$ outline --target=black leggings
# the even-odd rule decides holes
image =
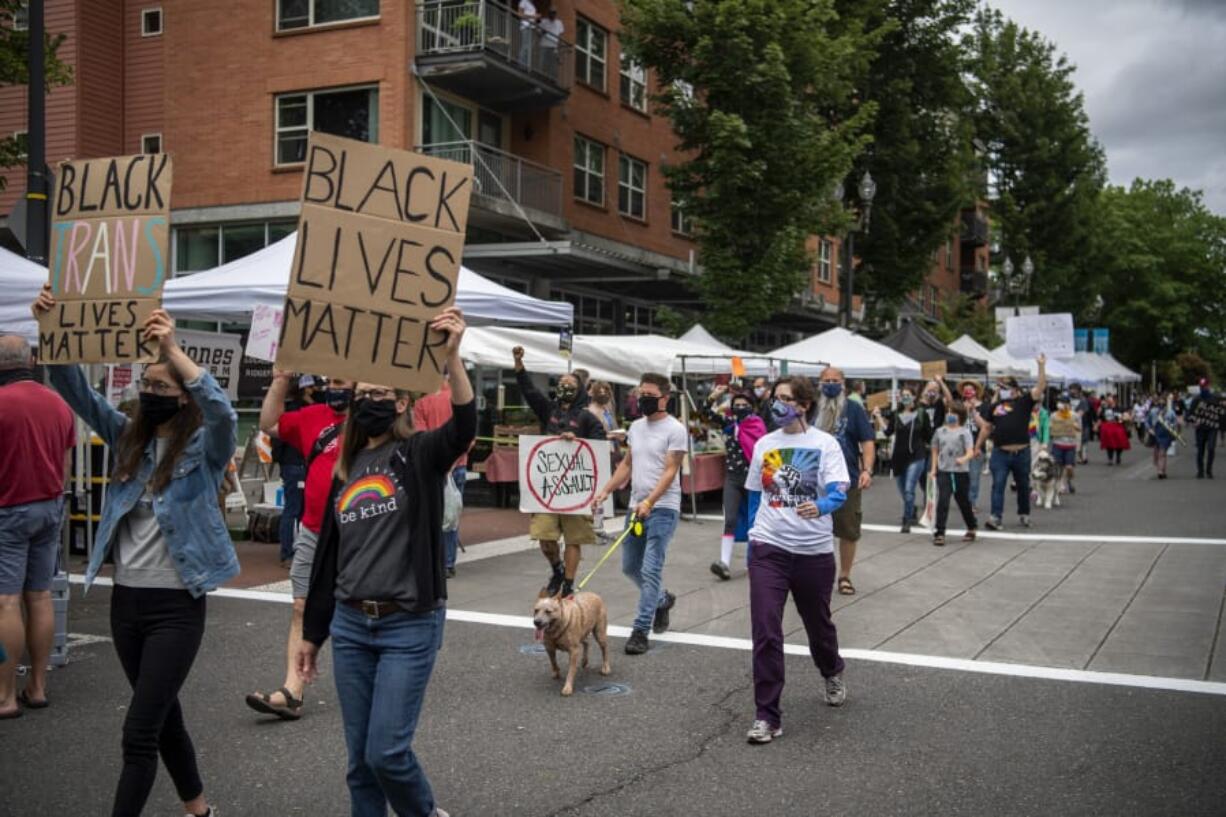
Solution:
[[[969,475],[965,473],[938,472],[936,480],[938,492],[934,533],[938,535],[944,535],[949,511],[951,493],[954,496],[968,530],[977,530],[977,522],[972,504],[969,498]],[[970,467],[977,467],[973,460]]]
[[[201,795],[203,786],[197,767],[195,751],[185,726],[177,695],[189,673],[202,640],[206,610],[205,597],[193,598],[186,590],[134,588],[115,585],[111,603],[111,628],[117,654],[134,692],[123,725],[122,745],[124,762],[114,800],[112,817],[135,817],[142,812],[156,777],[160,752],[181,800],[189,801]]]
[[[734,535],[736,531],[742,501],[747,501],[748,495],[744,477],[737,478],[732,473],[726,473],[723,489],[723,501],[724,535]]]

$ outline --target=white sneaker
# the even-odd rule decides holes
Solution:
[[[843,705],[846,698],[846,688],[841,673],[825,679],[825,698],[826,702],[829,706],[836,707]]]
[[[436,806],[433,817],[450,817],[449,813]]]
[[[774,738],[781,737],[783,733],[782,727],[772,728],[766,720],[755,720],[751,728],[747,733],[747,741],[752,744],[763,744],[771,742]]]

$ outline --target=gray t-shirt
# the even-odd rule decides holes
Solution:
[[[933,444],[938,450],[938,472],[969,473],[970,463],[957,463],[956,459],[965,456],[974,446],[970,430],[964,426],[954,427],[943,425],[934,432]]]
[[[335,596],[339,601],[393,601],[416,603],[413,561],[408,554],[410,525],[408,499],[391,459],[398,441],[390,441],[378,448],[359,451],[356,455],[347,481],[337,497],[335,511],[339,532],[338,569]]]
[[[667,414],[663,419],[651,421],[646,418],[640,418],[632,423],[627,436],[627,442],[630,448],[632,469],[631,486],[632,502],[636,504],[646,498],[654,489],[664,472],[668,452],[687,452],[687,429],[675,418]],[[659,508],[670,509],[681,512],[680,468],[670,486],[654,505]]]
[[[154,512],[155,497],[147,488],[135,505],[117,525],[115,555],[115,583],[123,586],[139,588],[185,589],[171,558],[167,544]],[[166,450],[169,438],[157,437],[155,441],[156,462],[161,462]]]

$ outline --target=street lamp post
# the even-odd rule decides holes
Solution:
[[[848,231],[846,239],[846,287],[841,306],[844,318],[843,325],[847,328],[851,327],[853,318],[854,282],[854,233],[860,231],[867,233],[871,216],[871,209],[877,186],[867,169],[858,184],[857,191],[862,206],[856,223]]]

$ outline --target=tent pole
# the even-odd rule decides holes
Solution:
[[[891,378],[891,411],[896,411],[897,407],[897,403],[898,381],[896,375]]]
[[[687,453],[690,465],[690,481],[691,521],[695,521],[697,517],[697,509],[695,473],[695,458],[692,435],[688,423],[686,425]],[[684,354],[680,356],[681,363],[682,385],[683,400],[689,400],[686,362],[687,358]]]

